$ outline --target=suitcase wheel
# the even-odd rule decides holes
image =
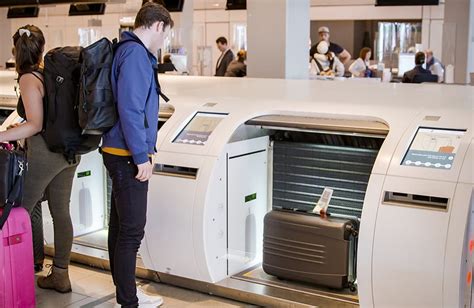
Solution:
[[[349,283],[349,290],[352,292],[356,292],[357,290],[357,285],[353,283]]]

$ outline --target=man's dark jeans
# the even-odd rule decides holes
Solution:
[[[135,272],[137,253],[144,235],[144,231],[146,220],[148,182],[141,182],[135,179],[138,170],[131,157],[124,157],[103,153],[103,159],[106,167],[112,180],[112,186],[111,209],[109,226],[108,247],[111,271],[114,283],[116,287],[117,303],[125,307],[138,307],[138,301],[136,294]]]

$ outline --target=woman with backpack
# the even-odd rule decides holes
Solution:
[[[69,279],[68,270],[73,238],[73,228],[69,210],[72,185],[76,169],[78,163],[69,164],[63,154],[51,152],[48,148],[41,134],[43,126],[45,96],[45,92],[42,63],[45,41],[42,31],[38,27],[31,25],[27,25],[18,29],[13,36],[13,41],[15,48],[16,68],[21,95],[18,102],[17,112],[26,122],[0,133],[0,142],[12,141],[26,138],[26,144],[28,164],[28,170],[25,178],[23,200],[23,206],[31,213],[36,203],[45,195],[48,201],[49,209],[53,219],[54,229],[54,240],[55,254],[52,267],[48,276],[39,278],[37,283],[40,288],[53,289],[62,293],[71,292],[71,284]],[[79,156],[75,161],[79,162]]]

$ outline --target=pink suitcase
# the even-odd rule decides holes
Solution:
[[[35,307],[35,297],[34,276],[33,259],[32,236],[30,217],[27,211],[23,208],[18,207],[12,209],[7,221],[0,232],[0,308],[26,308]],[[0,216],[4,210],[0,209]]]

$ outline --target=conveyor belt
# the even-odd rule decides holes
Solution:
[[[282,141],[275,141],[273,151],[273,207],[310,211],[319,199],[325,187],[335,189],[329,207],[329,213],[361,217],[362,207],[369,178],[378,150],[371,147],[371,143],[369,139],[365,149],[362,141],[358,140],[358,145],[362,147],[306,143]],[[334,143],[341,141],[336,138]]]

